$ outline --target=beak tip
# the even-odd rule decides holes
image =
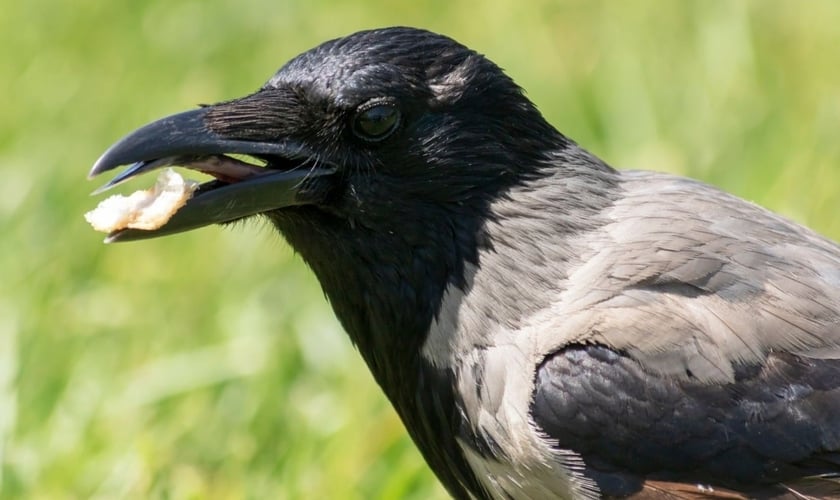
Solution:
[[[105,151],[96,161],[91,168],[86,177],[90,180],[102,173],[106,171],[110,170],[116,166],[110,161],[109,154],[111,150],[109,147],[109,150]]]
[[[101,186],[90,193],[90,196],[95,196],[100,194],[111,188],[111,183],[108,183]],[[88,178],[89,180],[93,178],[89,174]]]
[[[122,231],[123,230],[118,230],[110,233],[104,238],[103,243],[106,244],[111,244],[120,241],[119,236]]]

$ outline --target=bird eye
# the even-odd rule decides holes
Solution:
[[[354,117],[352,125],[353,132],[359,137],[365,140],[374,142],[383,140],[392,134],[396,129],[400,122],[400,113],[394,103],[378,101],[370,101],[358,109]]]

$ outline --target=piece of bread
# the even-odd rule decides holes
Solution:
[[[85,214],[85,219],[92,225],[95,230],[109,233],[115,231],[128,228],[146,230],[151,230],[159,228],[168,222],[172,215],[186,203],[198,186],[198,182],[186,179],[170,168],[161,171],[153,188],[147,190],[137,191],[128,196],[114,195],[104,200],[93,210]]]

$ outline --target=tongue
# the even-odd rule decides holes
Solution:
[[[231,183],[237,182],[246,179],[255,175],[264,174],[267,169],[224,155],[212,155],[198,158],[182,166],[211,175],[224,182]]]

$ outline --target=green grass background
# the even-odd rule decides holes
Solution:
[[[700,178],[788,215],[836,239],[840,236],[840,6],[835,0],[785,1],[437,1],[400,4],[392,1],[166,1],[126,2],[36,0],[4,3],[0,17],[0,357],[0,493],[3,498],[232,498],[445,498],[445,494],[425,466],[335,320],[312,276],[288,247],[259,221],[224,229],[215,227],[148,242],[105,246],[81,217],[100,200],[87,195],[103,181],[86,182],[86,170],[105,148],[128,131],[160,116],[251,92],[289,58],[319,42],[363,28],[400,24],[420,26],[447,33],[491,57],[516,79],[557,127],[617,167],[663,170]]]

